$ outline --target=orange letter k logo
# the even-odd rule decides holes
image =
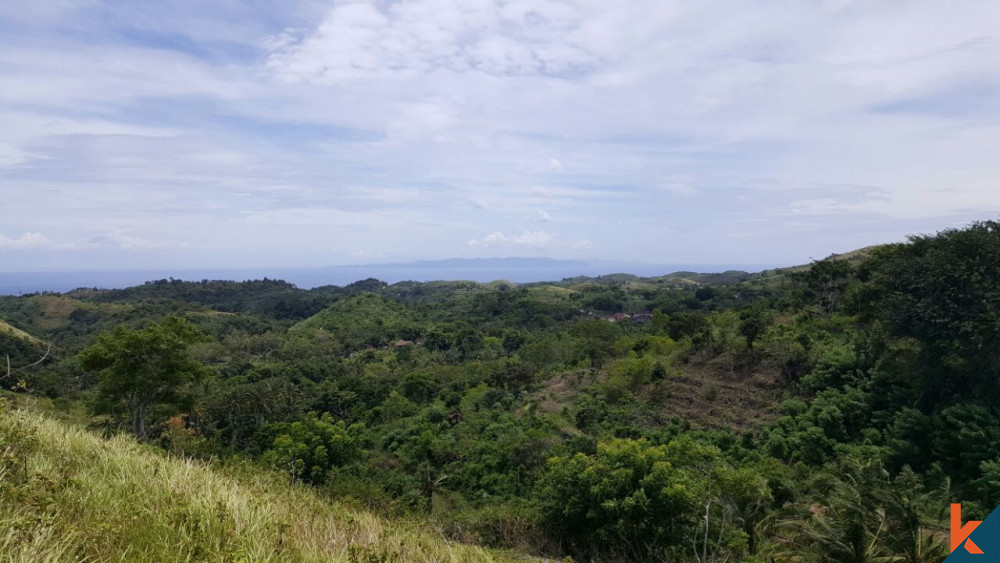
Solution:
[[[977,528],[981,521],[969,521],[963,526],[961,522],[961,504],[953,503],[951,506],[950,530],[951,544],[951,551],[954,552],[965,541],[964,547],[970,554],[983,554],[983,552],[969,537],[973,531]]]

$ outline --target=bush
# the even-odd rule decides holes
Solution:
[[[15,484],[27,481],[29,474],[28,464],[31,455],[38,445],[37,439],[24,421],[22,413],[18,412],[11,412],[9,403],[0,398],[0,485],[10,482]]]
[[[303,481],[315,484],[324,483],[328,470],[357,460],[360,450],[360,434],[363,428],[359,425],[346,426],[342,420],[335,423],[328,414],[318,417],[312,416],[298,422],[290,423],[278,423],[267,426],[263,432],[275,435],[271,447],[263,456],[264,461],[277,468],[285,471],[290,475],[292,482]]]
[[[616,440],[598,444],[596,454],[552,458],[539,484],[539,494],[543,515],[553,530],[579,555],[634,560],[674,560],[689,553],[692,546],[715,559],[739,559],[746,554],[748,536],[740,527],[752,527],[754,508],[770,501],[771,493],[761,475],[750,469],[735,469],[723,458],[719,449],[683,436],[664,446],[654,446],[643,440]],[[701,539],[711,535],[711,543]]]
[[[857,356],[853,348],[847,345],[836,345],[825,349],[820,352],[812,372],[802,378],[801,382],[803,390],[809,393],[815,393],[828,388],[840,388],[846,385],[853,385],[864,379],[865,375],[860,368]]]
[[[648,383],[652,380],[653,372],[655,368],[655,364],[652,358],[646,357],[637,357],[633,356],[616,360],[609,368],[610,379],[615,378],[624,380],[630,388],[634,389],[637,386]]]
[[[615,404],[629,395],[629,381],[624,377],[620,375],[612,375],[604,382],[600,386],[605,401],[610,404]]]
[[[558,553],[558,546],[552,545],[545,532],[541,515],[537,508],[525,502],[513,502],[504,504],[490,505],[474,510],[465,510],[457,512],[447,526],[448,535],[454,539],[466,543],[471,543],[504,549],[514,549],[531,553]]]
[[[778,368],[786,382],[796,382],[811,369],[808,344],[810,344],[808,335],[790,326],[784,325],[778,325],[771,328],[765,336],[760,345],[762,356],[772,365]]]

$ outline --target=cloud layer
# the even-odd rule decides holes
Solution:
[[[518,235],[508,236],[498,230],[479,239],[473,239],[468,242],[469,247],[476,248],[506,247],[539,249],[548,250],[555,250],[567,248],[574,249],[589,248],[592,244],[588,241],[565,242],[556,235],[545,231],[525,231]]]
[[[557,0],[434,0],[205,3],[50,2],[0,8],[0,188],[6,211],[0,219],[2,270],[67,267],[135,268],[138,255],[149,267],[304,266],[465,256],[541,255],[716,264],[784,264],[993,216],[1000,210],[999,166],[991,148],[1000,144],[1000,3],[980,0],[954,5],[932,1],[704,2]]]

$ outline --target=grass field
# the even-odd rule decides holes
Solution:
[[[422,523],[407,520],[393,521],[326,501],[309,488],[290,485],[282,476],[249,466],[218,468],[194,461],[169,456],[125,437],[105,439],[83,429],[34,412],[7,407],[0,415],[0,562],[123,561],[319,561],[379,562],[402,561],[480,562],[517,560],[515,556],[449,542]]]

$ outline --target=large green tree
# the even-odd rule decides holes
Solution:
[[[691,560],[691,553],[699,562],[734,560],[747,555],[751,532],[772,495],[763,477],[752,468],[738,469],[729,463],[718,448],[684,436],[667,445],[655,446],[644,440],[615,440],[598,443],[594,456],[578,453],[572,456],[551,458],[538,486],[539,504],[545,517],[570,550],[584,557],[636,560]]]
[[[805,283],[813,298],[827,318],[828,324],[832,327],[834,313],[838,310],[841,304],[842,298],[856,271],[853,265],[844,260],[832,257],[819,261],[814,261],[808,269],[792,276]]]
[[[188,347],[203,336],[198,329],[182,318],[169,317],[162,322],[151,324],[141,330],[121,326],[110,332],[101,334],[96,343],[82,351],[79,356],[80,365],[84,370],[97,373],[98,379],[96,410],[107,412],[118,406],[123,407],[130,420],[133,434],[142,441],[148,440],[148,419],[153,408],[159,405],[176,405],[183,400],[182,388],[187,384],[201,378],[207,369],[190,357]]]
[[[766,301],[758,301],[751,306],[741,311],[739,315],[740,321],[739,328],[740,332],[746,340],[748,349],[752,352],[754,348],[754,343],[758,341],[767,331],[773,322],[773,313],[768,309],[768,305]]]
[[[924,353],[921,359],[928,392],[924,402],[942,402],[957,394],[995,392],[1000,384],[1000,222],[983,221],[964,229],[948,230],[933,236],[913,236],[908,244],[892,245],[879,249],[865,265],[863,272],[868,281],[867,293],[869,314],[887,323],[896,335],[915,338],[923,345]]]

